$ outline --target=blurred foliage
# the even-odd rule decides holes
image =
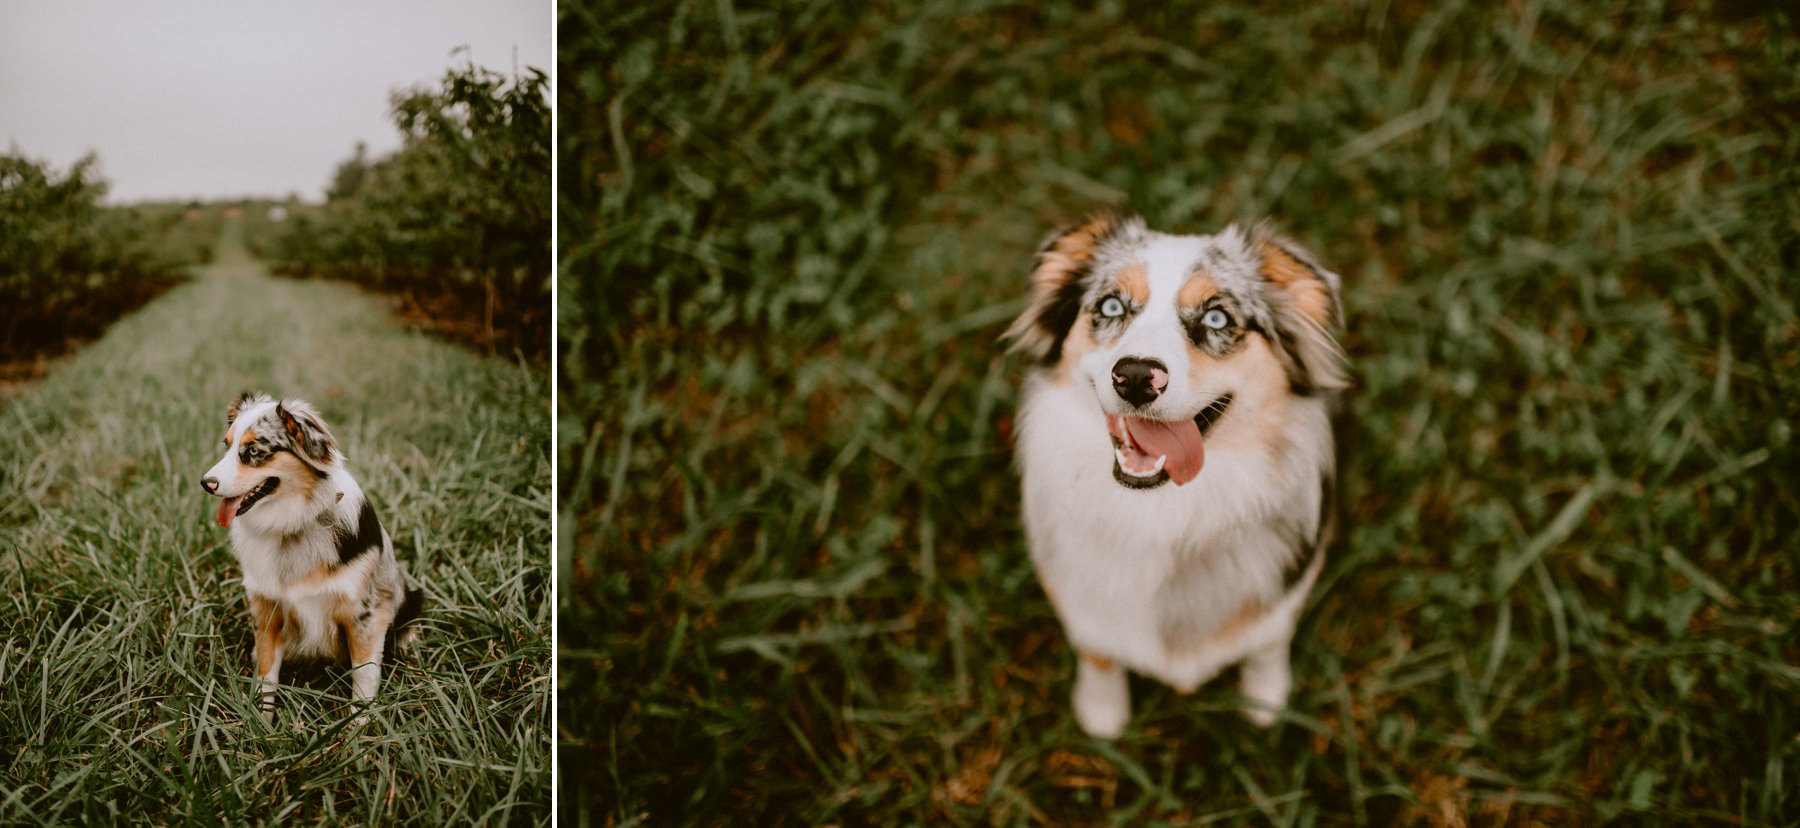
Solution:
[[[562,817],[569,822],[752,823],[1588,823],[1625,818],[1761,824],[1791,822],[1800,754],[1800,602],[1796,602],[1794,400],[1799,398],[1800,52],[1791,11],[1752,3],[1361,3],[1276,8],[1180,3],[631,4],[567,2],[559,16],[559,539]],[[1020,304],[1033,249],[1046,232],[1101,205],[1128,205],[1171,232],[1208,232],[1226,221],[1272,216],[1345,276],[1349,347],[1358,378],[1341,434],[1347,531],[1301,624],[1292,716],[1273,733],[1238,722],[1228,679],[1187,698],[1137,682],[1137,715],[1124,739],[1100,745],[1076,731],[1067,710],[1071,657],[1026,561],[1007,437],[1020,366],[993,342]]]
[[[342,279],[401,296],[411,308],[439,318],[440,330],[483,346],[540,358],[548,354],[551,286],[550,195],[551,117],[547,75],[535,68],[511,79],[472,64],[447,72],[439,86],[395,93],[391,113],[404,138],[402,150],[371,160],[362,146],[335,171],[323,208],[294,210],[267,249],[280,274]]]
[[[97,174],[98,158],[89,153],[63,173],[14,151],[0,156],[0,364],[10,364],[59,353],[72,342],[96,336],[115,319],[142,305],[185,277],[184,266],[206,262],[219,225],[197,209],[162,205],[111,207],[101,205],[108,186]]]
[[[202,265],[212,261],[227,212],[231,207],[223,203],[215,203],[166,201],[137,203],[110,209],[133,214],[144,229],[141,245],[160,261],[187,266]]]
[[[242,201],[232,206],[239,208],[235,216],[240,222],[243,242],[246,250],[254,258],[267,261],[273,256],[295,223],[294,219],[304,214],[313,214],[323,209],[322,205],[303,201],[295,194],[283,199],[262,199]]]

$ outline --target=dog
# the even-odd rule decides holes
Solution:
[[[228,530],[231,551],[240,564],[254,635],[254,652],[264,720],[273,720],[273,696],[284,660],[291,658],[331,658],[351,670],[352,699],[363,707],[373,699],[379,684],[384,653],[413,644],[423,593],[411,583],[394,555],[390,538],[356,480],[347,469],[334,437],[310,403],[245,393],[227,407],[223,457],[201,477],[202,489],[220,499],[216,521]]]
[[[1333,529],[1336,464],[1332,420],[1340,393],[1350,385],[1345,356],[1333,333],[1341,328],[1340,277],[1266,226],[1229,226],[1215,235],[1175,235],[1149,230],[1142,217],[1108,212],[1052,236],[1038,252],[1025,308],[1002,337],[1034,360],[1021,397],[1015,449],[1021,475],[1024,525],[1034,569],[1078,657],[1072,704],[1078,724],[1095,738],[1116,738],[1131,717],[1127,670],[1160,680],[1185,694],[1240,661],[1244,716],[1263,728],[1277,721],[1291,688],[1289,650],[1300,609],[1320,573]]]

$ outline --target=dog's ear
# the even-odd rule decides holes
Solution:
[[[256,403],[269,401],[265,394],[244,392],[230,403],[227,410],[227,427],[234,423],[239,413],[247,407]]]
[[[1264,280],[1274,319],[1276,345],[1285,365],[1291,386],[1299,393],[1342,390],[1350,385],[1344,355],[1334,333],[1342,326],[1339,276],[1322,266],[1305,249],[1261,226],[1252,235],[1251,246],[1259,260],[1259,272]]]
[[[331,462],[335,444],[334,439],[319,416],[308,403],[298,400],[286,400],[277,405],[276,413],[293,445],[298,449],[301,457],[314,467],[321,467]]]
[[[1060,360],[1064,338],[1077,318],[1097,251],[1109,240],[1143,230],[1142,218],[1103,210],[1082,223],[1054,234],[1040,247],[1030,279],[1030,299],[1025,309],[1001,337],[1013,341],[1009,350],[1026,353],[1048,365]]]

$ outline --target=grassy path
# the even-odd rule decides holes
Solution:
[[[549,810],[549,425],[546,378],[536,370],[480,358],[395,325],[380,302],[341,284],[274,279],[244,252],[237,225],[227,225],[218,261],[189,283],[132,315],[18,399],[0,405],[0,796],[0,823],[141,820],[155,822],[369,821],[433,824],[544,819]],[[312,400],[330,421],[355,473],[381,510],[402,561],[426,588],[425,646],[388,672],[369,726],[348,731],[344,683],[327,671],[289,690],[274,728],[263,725],[250,709],[250,638],[234,563],[196,478],[213,460],[226,402],[244,389]]]

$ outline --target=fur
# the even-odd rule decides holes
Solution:
[[[272,698],[284,661],[290,658],[329,658],[352,670],[352,699],[365,704],[372,700],[379,684],[384,654],[417,638],[411,623],[422,605],[422,593],[409,580],[394,555],[391,540],[356,480],[349,472],[334,437],[315,409],[303,400],[277,400],[262,394],[244,394],[228,406],[223,457],[201,478],[204,491],[221,499],[217,520],[228,529],[231,551],[238,561],[253,626],[256,672],[263,685],[264,718],[272,717]]]
[[[1265,228],[1227,227],[1216,235],[1182,236],[1150,231],[1138,217],[1104,214],[1052,236],[1039,253],[1026,308],[1005,335],[1034,361],[1021,402],[1016,449],[1022,476],[1024,521],[1033,564],[1078,657],[1073,703],[1077,721],[1088,733],[1109,739],[1121,733],[1130,715],[1126,670],[1156,678],[1186,693],[1239,661],[1246,716],[1262,726],[1275,722],[1291,688],[1288,653],[1299,613],[1322,566],[1331,526],[1335,465],[1331,417],[1348,378],[1334,331],[1340,326],[1339,279],[1298,246]],[[1163,452],[1124,438],[1126,421],[1137,435],[1154,425],[1173,424],[1204,448]]]

